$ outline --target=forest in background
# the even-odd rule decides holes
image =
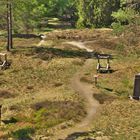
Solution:
[[[12,3],[13,15],[13,29],[14,33],[19,33],[23,32],[28,33],[30,32],[45,26],[47,27],[49,17],[50,18],[57,18],[61,20],[62,21],[68,21],[71,25],[72,28],[91,28],[106,27],[121,28],[121,25],[127,25],[130,23],[134,23],[135,19],[136,21],[135,23],[139,24],[139,22],[140,2],[139,0],[10,0],[8,1]],[[6,19],[7,15],[6,11],[7,9],[6,5],[7,1],[1,0],[0,3],[0,29],[6,29]]]

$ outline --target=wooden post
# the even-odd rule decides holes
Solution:
[[[95,85],[96,87],[98,83],[98,78],[99,76],[98,75],[94,75]]]
[[[134,88],[133,99],[140,100],[140,73],[136,75],[135,78]]]
[[[10,51],[10,47],[9,36],[10,32],[9,27],[9,7],[8,0],[7,1],[7,51]]]
[[[1,126],[2,118],[2,105],[0,103],[0,124]]]
[[[13,43],[12,30],[12,5],[13,4],[9,3],[9,12],[10,24],[10,44],[11,46],[9,47],[13,48]]]

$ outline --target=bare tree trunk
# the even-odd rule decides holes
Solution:
[[[11,2],[10,4],[7,0],[7,31],[8,35],[7,42],[7,51],[10,51],[11,48],[13,48],[12,33],[12,13]]]
[[[7,0],[7,49],[6,47],[7,51],[10,51],[10,38],[9,40],[10,35],[9,37],[10,32],[9,19],[9,5]]]
[[[9,10],[10,14],[9,12],[10,22],[10,43],[12,49],[13,47],[13,43],[12,30],[12,4],[10,2],[9,6]]]

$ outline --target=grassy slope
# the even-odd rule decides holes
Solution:
[[[140,138],[140,133],[139,135],[140,127],[140,122],[139,118],[140,110],[139,111],[140,103],[137,101],[131,101],[128,97],[128,96],[133,94],[134,77],[140,70],[140,59],[137,54],[136,56],[132,54],[128,56],[121,55],[122,52],[116,51],[115,49],[113,50],[108,49],[106,44],[106,40],[104,40],[104,43],[100,43],[97,40],[98,44],[91,42],[93,43],[87,43],[90,48],[94,49],[101,52],[115,54],[114,58],[111,62],[111,66],[114,71],[115,69],[115,72],[110,74],[99,74],[98,83],[97,87],[93,86],[93,89],[95,93],[94,96],[102,105],[101,113],[98,117],[93,124],[93,128],[91,132],[85,137],[87,138],[92,137],[96,138],[103,139],[124,140],[139,140]],[[93,64],[89,70],[85,71],[85,76],[80,80],[82,80],[89,83],[94,83],[94,74],[96,74],[95,68],[96,68],[97,61],[95,60],[94,64]],[[81,138],[79,137],[80,138],[76,138],[79,140]],[[82,137],[81,137],[82,140],[84,138]],[[108,40],[107,43],[109,43]]]
[[[77,58],[73,52],[68,51],[60,51],[55,49],[43,52],[35,48],[28,48],[28,51],[23,47],[28,45],[29,42],[26,39],[27,45],[24,40],[22,44],[24,43],[24,45],[18,44],[22,47],[14,52],[14,56],[11,56],[11,59],[14,59],[12,69],[2,72],[1,76],[4,82],[5,80],[4,75],[11,83],[5,89],[4,84],[0,85],[2,89],[20,96],[17,96],[13,99],[4,99],[4,102],[7,104],[12,101],[17,102],[17,98],[21,100],[24,94],[26,98],[20,101],[18,105],[20,109],[27,107],[31,105],[32,108],[27,111],[35,113],[36,128],[38,128],[38,122],[40,122],[39,116],[45,113],[44,106],[47,106],[48,114],[52,112],[58,117],[61,108],[68,104],[68,108],[72,110],[70,117],[71,118],[76,115],[75,108],[81,108],[82,104],[80,106],[76,104],[71,108],[73,104],[82,99],[75,95],[73,91],[69,88],[67,82],[73,74],[82,64],[83,60]],[[101,113],[93,124],[93,128],[91,132],[87,134],[86,138],[93,137],[98,137],[103,139],[108,138],[115,140],[135,140],[139,140],[140,136],[139,132],[140,130],[139,112],[140,103],[136,101],[130,101],[127,96],[133,93],[133,89],[134,75],[140,71],[140,64],[139,57],[131,56],[125,57],[119,54],[122,52],[117,52],[114,47],[116,44],[116,39],[115,39],[107,35],[105,39],[103,32],[98,32],[98,35],[92,33],[94,31],[90,31],[93,36],[93,40],[90,38],[93,42],[89,42],[87,43],[89,47],[103,53],[111,53],[115,54],[115,59],[112,60],[111,65],[115,72],[111,74],[101,74],[99,77],[99,82],[97,87],[93,86],[94,93],[98,93],[93,96],[98,99],[102,105]],[[27,120],[22,124],[23,130],[18,132],[18,130],[21,126],[20,122],[16,125],[18,126],[17,131],[15,131],[15,124],[5,129],[13,130],[15,136],[17,137],[23,133],[21,132],[33,132],[27,128],[28,125],[34,128],[32,124],[35,121],[31,119],[29,114],[23,116],[18,113],[16,117],[22,122],[21,119]],[[94,83],[93,77],[96,72],[95,70],[96,66],[96,59],[91,68],[85,71],[85,76],[81,80],[91,83]],[[16,84],[17,90],[10,85],[14,84],[12,81],[17,80]],[[52,119],[52,123],[47,125],[52,127],[52,124],[57,124],[56,120]],[[58,119],[58,123],[63,122],[69,118]],[[43,95],[43,97],[47,98],[46,104],[44,104],[43,100],[40,95]],[[40,129],[42,133],[46,132],[44,127]],[[37,110],[38,106],[43,106],[43,109]],[[57,46],[60,48],[66,49],[66,47],[62,46]],[[14,80],[9,80],[9,76],[13,77]],[[19,57],[22,62],[20,67],[19,61]],[[59,109],[58,104],[58,99],[61,106]],[[51,42],[50,44],[54,47],[56,45]],[[63,101],[72,101],[71,105],[71,102],[66,103]],[[83,137],[81,136],[76,139],[83,139]],[[24,59],[29,61],[28,65]],[[21,74],[19,78],[16,74]],[[36,75],[41,78],[36,79]],[[47,116],[53,118],[51,114]],[[46,118],[41,118],[46,122]],[[44,62],[47,58],[49,61]],[[71,38],[71,33],[69,37],[65,38]],[[82,33],[82,41],[84,37]],[[81,109],[77,110],[81,113]],[[67,125],[71,125],[71,122],[67,124]],[[63,55],[62,54],[64,52],[67,54]],[[55,75],[54,79],[51,77]],[[84,114],[77,114],[84,116]],[[87,33],[86,35],[87,39],[88,37]],[[50,68],[46,67],[46,62],[48,67]],[[25,72],[28,75],[24,75]],[[22,48],[22,53],[20,52]],[[23,68],[28,68],[24,70]],[[65,114],[68,113],[64,111]],[[71,32],[74,34],[74,31]],[[78,31],[75,32],[78,34]],[[28,78],[29,75],[30,81]],[[14,108],[14,105],[11,106]],[[109,46],[109,48],[105,47]],[[7,84],[9,82],[5,82]],[[23,87],[21,90],[21,86]]]
[[[77,58],[73,58],[67,57],[67,51],[65,51],[65,55],[63,58],[60,54],[55,54],[51,51],[39,51],[42,50],[34,45],[40,41],[35,39],[14,39],[15,44],[14,45],[15,49],[7,57],[12,61],[12,65],[9,69],[0,72],[0,91],[1,101],[3,104],[3,112],[2,119],[5,120],[9,119],[14,116],[11,121],[16,120],[18,122],[0,127],[1,133],[8,133],[12,136],[16,138],[23,137],[28,137],[28,132],[35,132],[40,134],[42,133],[47,135],[51,133],[45,133],[48,129],[58,125],[59,123],[64,125],[60,127],[67,127],[82,119],[81,118],[86,115],[83,106],[83,99],[70,88],[69,87],[69,83],[72,76],[83,64],[83,59]],[[43,48],[43,49],[47,50],[47,46]]]
[[[114,70],[116,70],[117,71],[111,74],[103,74],[99,75],[99,82],[97,88],[97,92],[98,93],[93,96],[98,99],[102,105],[102,109],[101,113],[96,121],[93,125],[93,131],[95,131],[95,137],[99,136],[101,137],[106,136],[110,136],[114,140],[125,140],[127,139],[132,140],[136,139],[137,140],[140,138],[139,129],[140,131],[140,122],[138,118],[139,118],[140,110],[139,111],[140,103],[137,101],[129,101],[131,100],[127,97],[133,93],[134,75],[137,74],[140,70],[139,64],[138,58],[130,57],[132,58],[128,57],[124,58],[124,57],[112,61],[112,66]],[[98,135],[98,131],[99,131],[103,134]]]

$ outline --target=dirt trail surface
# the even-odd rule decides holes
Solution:
[[[41,35],[41,40],[37,45],[38,47],[45,44],[46,35]]]
[[[37,45],[38,47],[44,44],[45,44],[45,40],[41,40]]]
[[[84,43],[75,41],[70,41],[72,42],[66,42],[66,44],[69,44],[77,47],[81,49],[84,49],[88,52],[92,52],[94,51],[90,49],[85,46]]]
[[[94,119],[96,112],[99,107],[99,102],[95,99],[93,97],[94,92],[93,89],[93,85],[88,84],[80,81],[81,78],[84,74],[84,70],[89,68],[91,65],[93,61],[92,59],[87,59],[84,65],[79,72],[75,74],[71,81],[71,87],[77,92],[85,98],[86,102],[86,106],[87,114],[86,118],[85,118],[78,124],[74,127],[62,130],[58,132],[55,136],[53,140],[75,140],[77,136],[77,134],[86,133],[84,132],[90,131],[91,126],[92,128],[92,123]],[[85,49],[89,52],[93,51],[89,49],[80,42],[68,42],[68,44],[71,44],[78,48]]]

